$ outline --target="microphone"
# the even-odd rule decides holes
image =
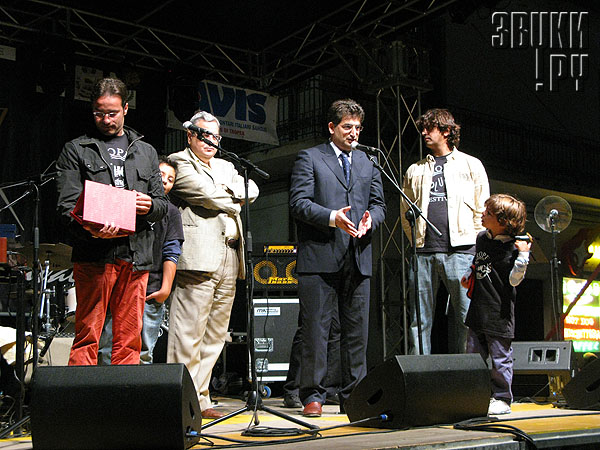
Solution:
[[[183,123],[183,127],[198,134],[198,136],[201,136],[206,133],[210,135],[214,134],[209,131],[203,128],[201,128],[195,125],[190,121],[187,121]]]
[[[531,240],[530,236],[526,234],[524,235],[518,235],[514,237],[516,241],[517,240],[521,240],[526,242],[530,242]]]
[[[364,145],[358,143],[357,141],[353,141],[351,144],[352,150],[359,150],[364,152],[368,154],[369,155],[377,155],[381,150],[377,148]]]
[[[215,134],[206,129],[193,125],[191,121],[187,121],[182,124],[184,128],[188,129],[188,130],[196,133],[198,139],[203,142],[219,150],[222,150],[218,143],[216,144],[210,140],[204,137],[205,134],[211,136]]]

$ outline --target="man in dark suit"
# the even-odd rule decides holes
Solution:
[[[291,212],[297,223],[298,239],[297,273],[303,338],[299,395],[304,406],[303,415],[311,417],[321,415],[322,405],[326,399],[324,381],[327,370],[327,346],[332,320],[338,313],[341,330],[342,385],[339,394],[341,412],[344,403],[354,387],[366,374],[366,355],[369,311],[370,277],[372,273],[372,260],[371,241],[373,230],[384,220],[385,206],[380,173],[364,153],[351,151],[352,142],[357,141],[361,131],[364,112],[361,106],[352,99],[334,101],[328,112],[330,142],[299,152],[291,177],[290,202]]]

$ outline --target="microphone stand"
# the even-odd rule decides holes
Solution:
[[[39,321],[37,312],[40,304],[40,293],[38,287],[40,271],[39,266],[39,218],[40,188],[57,177],[57,172],[47,174],[43,173],[39,176],[29,178],[23,181],[2,185],[2,188],[9,188],[23,186],[31,187],[19,197],[13,201],[0,208],[0,213],[16,204],[28,196],[34,194],[34,209],[32,229],[33,233],[32,289],[33,295],[31,318],[32,335],[32,361],[33,365],[32,374],[36,371],[38,359],[38,350],[37,346]],[[26,321],[24,304],[25,300],[24,292],[25,275],[21,272],[18,284],[18,295],[16,325],[17,334],[16,339],[16,374],[19,380],[21,387],[20,397],[16,403],[16,415],[17,423],[21,425],[22,409],[22,400],[24,396],[25,371],[24,364]]]
[[[421,209],[410,199],[399,185],[396,180],[391,177],[383,168],[379,163],[376,157],[372,154],[367,153],[369,159],[374,165],[392,184],[409,206],[405,214],[411,228],[411,263],[413,275],[413,286],[415,306],[415,313],[417,321],[418,343],[419,354],[423,355],[423,343],[422,330],[421,311],[418,292],[418,280],[417,276],[418,270],[418,263],[416,241],[416,221],[420,216],[431,229],[439,236],[443,235],[422,213]],[[378,151],[383,154],[378,148],[374,150]]]
[[[560,288],[561,286],[559,272],[559,262],[557,254],[557,249],[556,240],[558,232],[556,228],[556,215],[550,214],[547,220],[550,224],[552,239],[551,274],[551,283],[553,311],[554,315],[555,327],[557,331],[557,340],[563,340],[564,338],[563,334],[562,311],[563,307],[562,302],[562,293]]]
[[[252,238],[250,228],[248,184],[249,186],[249,173],[254,170],[262,179],[269,179],[270,175],[259,168],[252,162],[232,152],[226,151],[217,144],[197,134],[197,138],[220,151],[223,157],[230,159],[239,164],[243,171],[245,195],[244,211],[245,227],[245,247],[246,281],[247,317],[247,345],[250,362],[251,381],[252,389],[248,394],[246,405],[242,408],[232,412],[207,424],[202,425],[201,430],[210,427],[247,411],[254,411],[254,424],[258,426],[260,422],[256,413],[258,409],[313,430],[318,427],[273,409],[263,404],[258,388],[258,382],[254,360],[254,323],[253,290],[254,283],[253,276],[252,249]]]

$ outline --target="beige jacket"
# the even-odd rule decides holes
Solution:
[[[488,177],[480,160],[454,148],[448,156],[444,169],[444,176],[447,193],[450,242],[451,246],[474,245],[478,233],[484,229],[481,222],[481,217],[485,208],[484,203],[490,196]],[[407,195],[422,211],[426,218],[435,160],[430,153],[427,157],[409,167],[404,177],[403,190]],[[416,232],[417,249],[423,247],[427,224],[420,217],[417,221]],[[410,226],[405,216],[407,205],[403,199],[401,215],[403,228],[410,241],[411,237]]]
[[[213,272],[217,270],[225,252],[226,224],[228,217],[232,218],[237,225],[240,242],[238,249],[239,265],[238,279],[245,278],[244,242],[243,237],[242,222],[240,217],[241,203],[245,195],[243,177],[239,175],[232,163],[218,158],[212,158],[210,169],[199,160],[190,148],[170,155],[169,160],[177,167],[177,176],[171,194],[181,213],[185,239],[177,269]],[[254,181],[250,180],[248,190],[249,201],[253,202],[258,196],[259,190]]]

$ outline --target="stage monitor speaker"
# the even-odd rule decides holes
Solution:
[[[569,407],[575,409],[600,410],[600,359],[596,359],[583,367],[568,384],[564,387],[563,392],[564,397]]]
[[[195,388],[186,367],[182,364],[155,364],[149,365],[38,367],[33,377],[31,397],[31,425],[34,450],[109,449],[187,449],[198,442],[201,428],[201,414]],[[197,432],[198,436],[188,436],[191,431]]]
[[[526,341],[520,342],[512,341],[513,355],[513,370],[514,374],[532,375],[539,374],[573,376],[577,365],[572,341]]]
[[[345,410],[351,422],[385,414],[390,418],[386,421],[375,419],[359,424],[367,427],[399,429],[420,426],[453,423],[477,417],[487,416],[491,391],[489,370],[479,354],[453,354],[448,355],[396,356],[375,367],[356,387],[344,405]]]
[[[549,401],[564,402],[563,389],[575,374],[577,363],[572,341],[524,341],[520,342],[514,341],[512,345],[513,353],[513,375],[512,388],[513,394],[516,398],[537,396],[546,397]]]

